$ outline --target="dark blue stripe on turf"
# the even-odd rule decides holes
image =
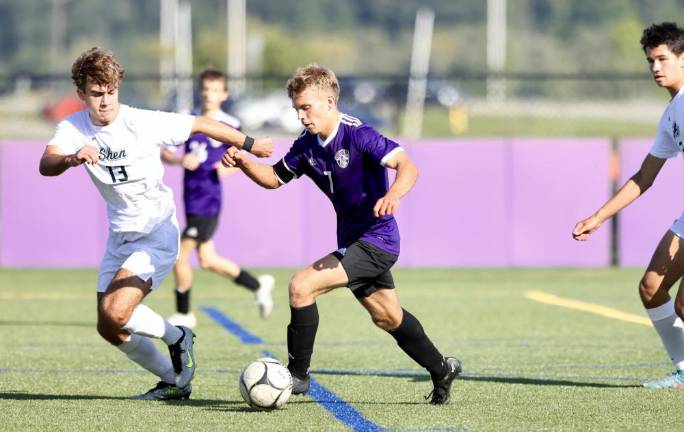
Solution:
[[[338,396],[321,385],[311,375],[311,385],[308,394],[312,399],[321,405],[339,420],[348,425],[355,431],[382,431],[382,428],[368,420],[360,413]]]
[[[381,431],[381,428],[368,420],[361,414],[335,394],[321,385],[311,376],[310,388],[308,394],[312,399],[321,405],[338,419],[351,427],[354,431]],[[262,353],[265,357],[277,358],[274,354],[264,349]]]
[[[362,432],[380,431],[384,430],[367,419],[358,411],[341,398],[320,384],[311,376],[310,388],[308,394],[313,400],[322,406],[336,418],[350,427],[355,431]],[[239,338],[246,344],[262,344],[263,341],[249,332],[222,312],[217,309],[209,307],[202,307],[201,309],[220,325]],[[273,358],[277,358],[274,354],[266,350],[262,350],[262,355]]]
[[[261,344],[263,343],[262,339],[256,336],[251,333],[217,309],[210,307],[202,307],[201,309],[211,317],[216,322],[231,333],[240,339],[243,343],[252,345],[255,344]]]

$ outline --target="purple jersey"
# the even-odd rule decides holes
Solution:
[[[303,175],[310,177],[332,202],[337,216],[337,235],[338,247],[345,248],[359,240],[364,240],[391,254],[398,255],[400,250],[400,243],[398,227],[393,216],[373,217],[373,209],[377,201],[385,195],[388,189],[388,177],[384,165],[390,154],[403,150],[397,143],[383,136],[373,128],[346,114],[341,114],[340,120],[335,130],[325,142],[317,135],[313,135],[305,131],[294,143],[282,161],[286,169],[297,178]]]
[[[192,153],[201,163],[195,171],[184,170],[184,191],[183,195],[186,215],[205,216],[218,216],[221,210],[222,196],[221,182],[215,167],[220,161],[229,145],[216,141],[203,134],[194,134],[185,142],[185,153]],[[219,112],[213,118],[237,129],[241,128],[239,120],[223,112]]]

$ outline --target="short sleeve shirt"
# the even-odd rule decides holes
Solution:
[[[665,110],[659,122],[658,128],[654,142],[649,152],[653,156],[664,159],[672,158],[684,151],[684,137],[681,129],[684,124],[684,87],[674,96]]]
[[[99,152],[98,164],[83,164],[107,204],[108,219],[111,231],[149,233],[161,222],[167,219],[175,213],[172,192],[162,181],[163,167],[159,154],[162,145],[178,145],[183,143],[191,133],[194,117],[188,115],[138,109],[122,104],[115,120],[110,125],[100,126],[93,124],[87,109],[73,114],[59,123],[54,135],[47,145],[57,145],[65,154],[73,154],[86,145],[94,146]]]
[[[307,175],[331,201],[337,216],[337,237],[338,247],[345,248],[359,240],[364,240],[391,254],[399,255],[400,241],[398,228],[394,216],[374,217],[373,209],[377,201],[388,192],[388,180],[385,162],[395,153],[403,150],[397,143],[383,136],[373,128],[346,114],[341,114],[337,127],[326,141],[322,141],[318,135],[313,135],[305,131],[294,143],[283,159],[286,168],[297,177]]]

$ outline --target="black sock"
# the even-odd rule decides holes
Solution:
[[[251,291],[256,291],[260,286],[258,280],[250,273],[242,269],[239,274],[234,281],[235,283],[244,287]]]
[[[180,292],[177,288],[175,291],[176,299],[176,309],[178,313],[184,314],[188,314],[190,309],[190,296],[191,288],[184,292]]]
[[[291,321],[287,328],[287,336],[288,356],[289,360],[288,369],[295,375],[302,378],[308,374],[312,355],[315,337],[319,321],[319,317],[316,302],[311,305],[300,308],[290,307],[291,311]]]
[[[442,377],[446,371],[446,366],[444,362],[444,358],[432,343],[425,333],[423,328],[419,321],[411,314],[407,311],[403,309],[403,318],[399,327],[387,332],[393,336],[402,350],[410,357],[420,365],[428,370],[433,377]]]

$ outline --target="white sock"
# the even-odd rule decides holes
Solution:
[[[175,385],[175,379],[176,375],[171,361],[167,355],[162,354],[150,338],[134,334],[131,334],[118,348],[125,353],[127,357],[141,366],[145,369],[158,376],[163,382]]]
[[[168,345],[175,344],[183,335],[183,331],[177,327],[172,325],[161,316],[143,304],[139,304],[134,310],[129,320],[122,328],[130,333],[149,337],[160,338]]]
[[[684,333],[682,321],[676,314],[674,308],[674,303],[671,298],[667,303],[652,309],[647,309],[647,312],[666,350],[677,370],[684,370]]]

